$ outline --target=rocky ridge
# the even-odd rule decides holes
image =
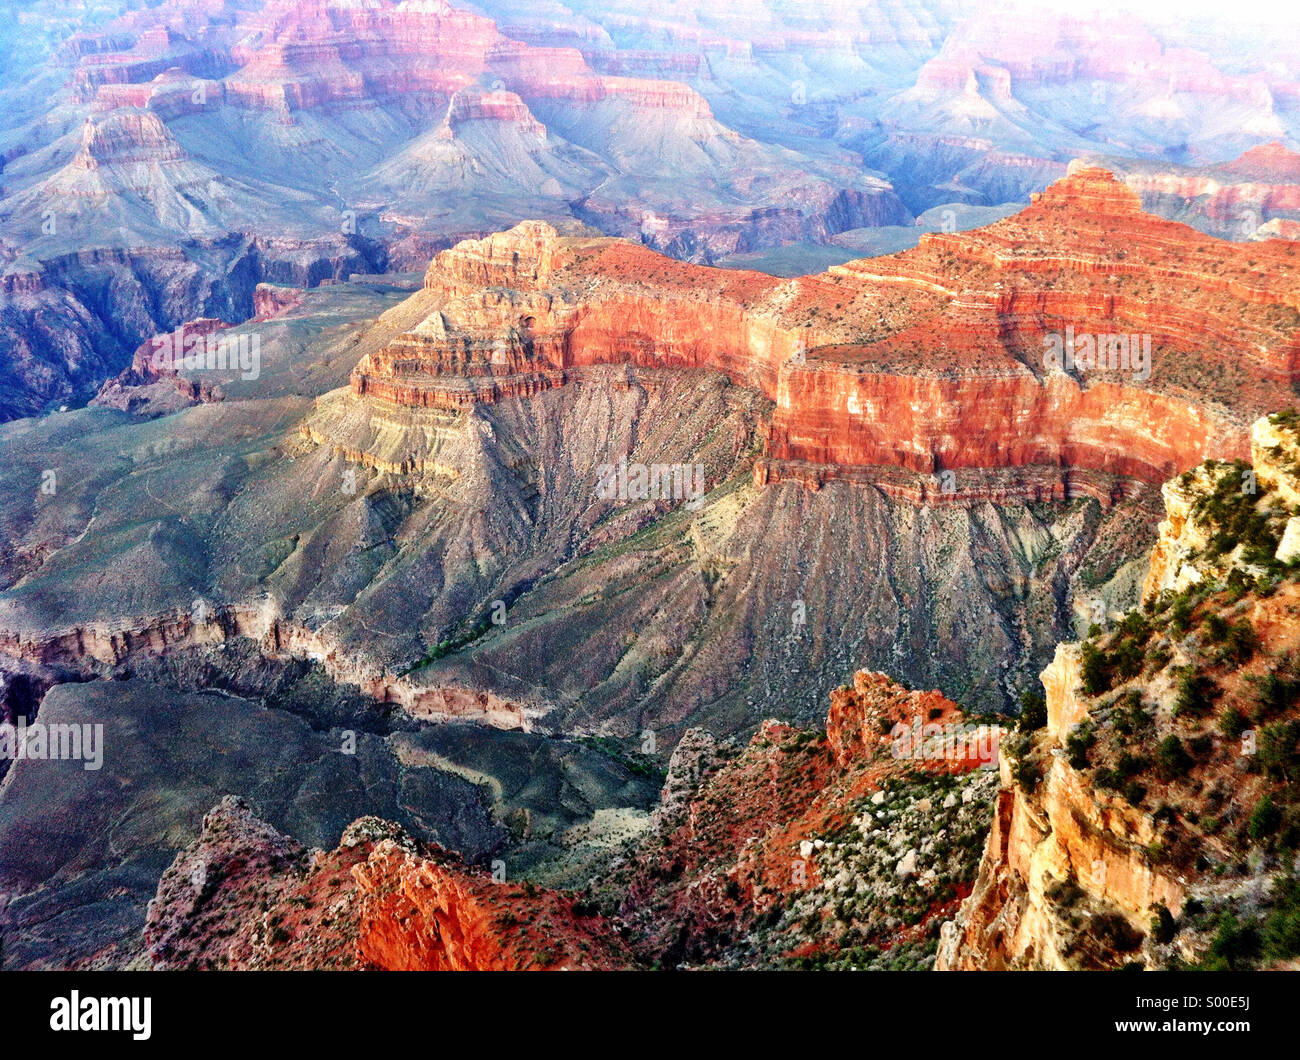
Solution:
[[[365,817],[347,827],[336,851],[308,850],[256,818],[243,800],[227,797],[204,818],[201,836],[168,868],[149,907],[145,929],[146,960],[153,969],[212,970],[572,970],[627,967],[631,959],[609,926],[564,895],[498,879],[435,846],[417,843],[395,824]]]
[[[1166,485],[1168,508],[1140,607],[1115,621],[1101,615],[1082,644],[1061,644],[1042,677],[1047,699],[1002,747],[996,811],[973,892],[944,931],[936,966],[941,969],[1002,968],[1251,967],[1289,961],[1297,955],[1295,868],[1299,836],[1295,785],[1300,708],[1296,653],[1300,646],[1300,596],[1293,551],[1282,543],[1297,512],[1296,416],[1291,412],[1265,417],[1253,426],[1254,465],[1208,462]]]
[[[754,273],[709,270],[660,258],[646,248],[612,241],[562,237],[550,226],[536,221],[438,254],[409,308],[421,321],[360,361],[351,379],[351,404],[461,410],[564,386],[595,365],[714,368],[776,402],[764,455],[754,471],[759,485],[789,477],[815,485],[858,468],[887,465],[915,473],[1036,466],[1077,470],[1048,492],[1094,491],[1105,498],[1111,488],[1088,481],[1092,471],[1156,482],[1213,454],[1244,456],[1249,419],[1285,398],[1300,366],[1300,278],[1295,245],[1281,240],[1240,248],[1142,213],[1137,197],[1105,171],[1083,168],[1058,183],[1022,213],[972,233],[926,235],[916,250],[832,268],[828,273],[785,281]],[[1045,356],[1052,336],[1145,336],[1150,359],[1115,354],[1094,368],[1055,364]],[[324,419],[304,428],[315,438],[361,452]],[[1261,257],[1270,269],[1270,284],[1258,280]],[[997,432],[984,426],[994,408]],[[954,492],[931,489],[928,500]]]
[[[825,734],[769,721],[743,750],[694,729],[678,744],[649,833],[626,844],[623,857],[577,892],[506,881],[503,861],[489,871],[469,868],[448,852],[414,841],[395,825],[367,817],[348,827],[336,851],[308,851],[256,818],[243,800],[228,798],[206,816],[201,836],[169,867],[149,908],[145,934],[147,960],[154,968],[274,968],[504,970],[654,967],[864,965],[915,967],[933,953],[938,923],[968,888],[993,774],[982,768],[996,756],[997,728],[965,723],[956,707],[936,692],[908,692],[882,675],[859,671],[852,685],[835,692]]]

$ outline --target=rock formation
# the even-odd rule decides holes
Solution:
[[[1230,162],[1196,167],[1159,165],[1148,162],[1103,158],[1098,163],[1113,167],[1129,187],[1141,196],[1145,209],[1184,222],[1210,234],[1237,241],[1300,237],[1300,155],[1277,141],[1251,148]]]
[[[1285,880],[1297,837],[1293,788],[1287,783],[1297,760],[1296,650],[1300,647],[1300,591],[1291,559],[1276,559],[1285,525],[1297,515],[1296,466],[1288,456],[1297,446],[1294,412],[1261,420],[1254,426],[1255,466],[1209,462],[1165,486],[1169,518],[1162,524],[1142,607],[1080,644],[1062,644],[1041,677],[1046,694],[1044,715],[1002,746],[997,806],[974,889],[954,921],[945,925],[937,962],[939,969],[1170,967],[1174,966],[1245,967],[1295,956],[1279,931],[1292,903]]]
[[[186,0],[162,8],[50,11],[24,24],[24,76],[13,77],[13,120],[4,151],[0,211],[6,230],[0,296],[46,289],[39,305],[16,297],[4,338],[19,351],[9,378],[0,378],[0,414],[10,418],[84,400],[124,367],[137,344],[202,315],[238,323],[255,314],[251,293],[258,282],[305,286],[359,272],[420,268],[434,251],[534,216],[557,224],[578,222],[688,260],[708,262],[780,248],[790,255],[881,226],[900,229],[927,208],[1021,202],[1063,173],[1070,157],[1105,158],[1146,183],[1149,207],[1235,237],[1250,216],[1255,237],[1286,236],[1295,221],[1285,153],[1294,140],[1295,87],[1272,40],[1248,42],[1260,73],[1238,75],[1219,41],[1130,16],[1104,16],[1087,35],[1059,13],[1026,10],[1009,19],[979,3],[970,12],[928,0],[842,11],[774,0],[649,16],[632,2],[592,7],[555,2],[534,13],[498,0],[464,10],[440,1],[261,0],[229,6]],[[134,275],[102,304],[109,254]],[[74,322],[67,346],[47,334],[47,315],[57,310]],[[1238,163],[1205,165],[1240,150]]]
[[[310,851],[254,816],[245,801],[228,796],[204,818],[201,836],[166,870],[149,910],[144,932],[147,958],[154,969],[227,970],[576,970],[627,967],[631,958],[603,919],[576,907],[573,897],[499,879],[469,868],[448,852],[415,842],[396,824],[362,817],[347,828],[336,851]]]
[[[1300,257],[1294,245],[1279,241],[1238,248],[1142,213],[1136,196],[1105,171],[1083,168],[1055,185],[1024,212],[973,233],[925,236],[917,250],[833,268],[825,274],[784,281],[758,274],[709,270],[663,259],[641,246],[565,236],[540,221],[449,249],[436,257],[411,308],[421,321],[362,360],[351,377],[353,399],[451,411],[562,386],[595,365],[714,368],[776,402],[765,454],[755,473],[760,483],[791,477],[815,483],[864,467],[886,465],[923,473],[969,468],[1059,467],[1159,481],[1213,454],[1239,457],[1247,452],[1246,422],[1285,399],[1300,367]],[[1097,365],[1050,359],[1053,337],[1064,343],[1076,336],[1098,347]],[[1258,278],[1261,259],[1271,282]]]
[[[202,833],[163,874],[145,925],[145,953],[154,968],[239,969],[536,970],[735,965],[739,962],[774,967],[885,962],[918,967],[932,955],[939,921],[968,889],[994,774],[979,767],[995,760],[999,729],[964,722],[956,706],[936,692],[908,692],[881,674],[862,672],[833,696],[826,736],[768,721],[743,751],[692,730],[675,751],[651,831],[581,892],[563,892],[504,879],[504,860],[490,874],[373,817],[349,825],[336,851],[310,851],[257,818],[244,801],[229,797],[204,817]],[[891,846],[878,849],[887,828]]]

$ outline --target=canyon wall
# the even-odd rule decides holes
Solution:
[[[1274,838],[1279,826],[1268,813],[1291,798],[1277,766],[1257,757],[1256,740],[1276,740],[1282,759],[1294,760],[1297,708],[1293,657],[1300,639],[1300,594],[1290,537],[1300,504],[1294,412],[1259,419],[1252,429],[1255,466],[1211,460],[1165,484],[1166,517],[1150,564],[1141,607],[1114,624],[1099,614],[1087,642],[1061,644],[1043,674],[1044,714],[1001,745],[998,799],[977,880],[956,918],[944,925],[936,966],[940,970],[998,969],[1169,968],[1209,961],[1211,967],[1239,967],[1236,961],[1269,959],[1268,948],[1241,955],[1224,950],[1224,923],[1254,923],[1278,896],[1292,856]]]
[[[253,641],[268,656],[320,661],[331,678],[357,687],[363,694],[384,703],[397,703],[414,716],[436,721],[471,720],[504,728],[529,728],[531,712],[523,705],[488,692],[445,683],[432,688],[369,661],[332,636],[283,618],[273,600],[267,599],[257,603],[193,608],[134,621],[124,620],[38,634],[0,631],[0,652],[14,661],[89,679],[135,658],[154,657],[183,648],[224,643],[241,637]]]
[[[1134,160],[1101,160],[1102,165],[1114,165],[1128,186],[1139,194],[1147,209],[1186,222],[1212,235],[1235,240],[1261,240],[1276,236],[1294,239],[1300,234],[1300,155],[1277,140],[1251,148],[1232,161],[1202,167],[1162,166]]]
[[[832,268],[828,273],[785,281],[759,274],[705,269],[662,258],[644,247],[606,240],[563,237],[539,221],[437,255],[413,304],[425,319],[358,363],[350,382],[353,396],[418,407],[461,409],[565,385],[593,365],[718,369],[776,402],[757,482],[808,478],[810,465],[824,478],[882,464],[925,474],[957,469],[1041,466],[1081,469],[1157,482],[1210,456],[1241,457],[1248,451],[1246,426],[1262,409],[1283,403],[1300,368],[1300,259],[1295,245],[1278,240],[1247,248],[1222,242],[1142,213],[1136,195],[1103,170],[1083,168],[1057,183],[1023,212],[975,233],[927,235],[916,250]],[[1075,336],[1097,348],[1096,362],[1049,357],[1052,341]],[[1261,258],[1271,282],[1260,281]]]

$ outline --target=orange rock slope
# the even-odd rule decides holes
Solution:
[[[651,833],[599,889],[615,895],[634,950],[645,963],[677,966],[732,965],[740,951],[751,950],[740,964],[783,967],[802,958],[834,963],[860,939],[884,950],[925,940],[943,917],[952,915],[974,876],[973,856],[964,872],[927,847],[924,864],[906,865],[905,847],[894,854],[856,845],[859,830],[873,831],[872,817],[914,808],[928,836],[956,825],[956,815],[966,804],[981,828],[988,812],[979,796],[992,776],[979,768],[995,762],[1000,729],[965,721],[958,707],[936,691],[908,691],[884,674],[859,670],[850,685],[833,692],[825,735],[766,721],[745,748],[731,757],[704,732],[692,729],[676,749]],[[889,921],[896,904],[886,908],[845,898],[845,881],[860,896],[858,881],[871,881],[876,896],[907,883],[898,897],[911,915],[905,926]],[[900,838],[909,831],[902,815],[889,826]],[[797,919],[787,913],[803,902]]]
[[[575,970],[627,967],[632,959],[605,920],[575,904],[573,896],[494,878],[439,848],[416,843],[395,824],[365,817],[348,826],[336,851],[310,851],[257,818],[243,800],[228,796],[204,818],[202,834],[167,870],[148,909],[144,940],[148,960],[157,969],[478,970]]]
[[[1281,239],[1246,245],[1227,243],[1143,213],[1136,195],[1104,170],[1083,167],[1051,187],[1022,213],[972,233],[926,235],[913,251],[836,266],[824,274],[792,279],[688,265],[619,239],[564,237],[540,221],[457,246],[435,257],[416,300],[423,319],[356,366],[350,386],[355,397],[454,410],[565,385],[596,364],[715,368],[776,402],[765,456],[755,471],[760,483],[791,476],[814,483],[871,466],[896,466],[912,472],[1047,465],[1158,481],[1209,456],[1245,456],[1248,423],[1265,408],[1283,405],[1300,368],[1300,247]],[[1131,356],[1115,345],[1097,366],[1048,355],[1070,334],[1082,352],[1086,337],[1132,336]]]

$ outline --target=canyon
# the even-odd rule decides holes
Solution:
[[[1081,472],[1058,489],[1087,491],[1089,471],[1156,483],[1214,453],[1231,458],[1246,453],[1246,424],[1259,412],[1286,402],[1300,362],[1300,255],[1289,240],[1236,248],[1142,213],[1138,197],[1104,170],[1084,167],[1048,188],[1027,210],[970,234],[926,234],[915,251],[854,262],[787,282],[755,273],[710,270],[664,260],[635,244],[562,236],[540,221],[438,254],[412,307],[424,319],[361,361],[350,378],[353,404],[456,410],[561,386],[594,365],[711,368],[776,402],[756,483],[792,478],[815,484],[851,469],[882,465],[920,473],[1037,465]],[[1148,378],[1128,358],[1077,373],[1048,362],[1048,338],[1078,333],[1150,335]],[[362,444],[331,435],[324,423],[361,421],[360,411],[333,410],[306,429],[317,439],[363,454]],[[997,432],[981,428],[993,408]]]
[[[102,730],[99,762],[0,756],[0,965],[36,969],[1053,969],[1290,967],[1296,958],[1297,761],[1300,315],[1300,70],[1283,33],[1243,23],[1222,39],[1199,17],[1077,14],[975,0],[754,1],[647,9],[627,0],[189,0],[163,5],[103,0],[66,10],[35,0],[0,38],[0,725]],[[188,345],[256,351],[253,363],[158,359]]]
[[[484,924],[545,889],[557,930],[601,962],[919,967],[934,960],[941,924],[978,882],[975,859],[995,776],[977,769],[967,781],[913,778],[853,713],[949,719],[960,701],[978,725],[1013,710],[1062,640],[1139,600],[1157,520],[1158,483],[1211,455],[1250,452],[1251,418],[1289,393],[1295,368],[1294,243],[1231,244],[1141,212],[1136,194],[1106,172],[1082,166],[1019,214],[976,232],[928,237],[916,249],[793,280],[687,264],[623,239],[567,234],[540,220],[439,252],[419,281],[369,276],[312,288],[259,288],[259,321],[194,323],[196,334],[260,334],[263,370],[150,372],[149,346],[93,406],[1,427],[0,517],[6,529],[0,621],[8,718],[117,718],[107,746],[149,729],[155,702],[190,727],[218,689],[235,758],[223,786],[252,796],[258,817],[289,843],[334,850],[354,817],[392,818],[405,836],[330,875],[350,888],[348,936],[329,955],[365,966],[457,966],[494,959]],[[142,960],[147,894],[221,792],[134,754],[105,768],[147,802],[156,783],[189,792],[152,826],[123,838],[124,862],[93,840],[121,812],[91,779],[68,791],[53,824],[83,813],[88,839],[33,877],[29,863],[44,841],[26,808],[51,801],[46,772],[15,762],[0,785],[7,948],[17,962],[120,966]],[[786,889],[789,848],[832,843],[879,791],[892,800],[905,850],[855,840],[810,878],[853,891],[857,877],[903,880],[929,852],[922,805],[942,805],[965,839],[945,850],[924,915],[898,905],[857,909],[857,894]],[[1154,332],[1151,373],[1072,371],[1040,362],[1046,336],[1065,329]],[[682,896],[634,873],[686,857],[668,810],[683,775],[717,779],[700,792],[720,830],[686,860],[700,882]],[[598,468],[619,462],[701,467],[701,504],[600,496]],[[763,803],[756,778],[792,769],[788,797],[760,814],[774,846],[754,863],[735,850]],[[245,725],[297,750],[265,781],[260,741]],[[546,809],[560,775],[582,793],[567,817]],[[474,958],[439,948],[463,912]],[[494,859],[523,874],[519,892],[481,878]],[[942,692],[909,694],[880,677],[841,678],[866,668]],[[824,917],[844,944],[828,948],[801,927]],[[670,929],[683,921],[731,925],[691,940]],[[491,967],[552,963],[520,948]],[[665,764],[670,778],[656,818],[651,777]],[[477,790],[464,812],[444,817],[464,783]],[[825,745],[799,733],[818,723],[832,703]],[[364,735],[364,758],[338,753],[351,732]],[[319,885],[293,853],[294,888]],[[574,915],[572,891],[607,877]],[[418,939],[397,934],[389,920],[423,923]],[[598,915],[628,928],[607,944]],[[356,795],[318,802],[321,782]],[[372,795],[353,773],[387,778]],[[180,948],[176,961],[226,961]]]
[[[1285,932],[1295,899],[1286,882],[1297,822],[1286,770],[1296,759],[1295,693],[1300,604],[1294,564],[1271,555],[1297,514],[1297,421],[1293,412],[1259,420],[1252,431],[1254,470],[1263,487],[1237,508],[1260,513],[1270,540],[1262,558],[1234,548],[1236,578],[1218,566],[1191,596],[1160,588],[1160,560],[1153,564],[1143,605],[1080,644],[1062,643],[1042,675],[1043,695],[1011,729],[970,723],[940,692],[908,691],[883,674],[860,671],[832,694],[824,732],[767,720],[744,746],[693,728],[677,743],[649,824],[585,887],[560,891],[486,874],[374,817],[349,825],[337,850],[308,852],[228,798],[205,818],[203,833],[168,869],[150,906],[143,966],[181,968],[493,969],[612,968],[1045,969],[1294,967],[1295,941]],[[1241,464],[1210,461],[1181,478],[1208,485],[1177,525],[1163,525],[1158,556],[1177,546],[1192,566],[1204,550],[1187,548],[1186,521],[1214,527],[1224,512],[1210,501],[1238,482]],[[1138,645],[1135,666],[1123,660],[1128,641]]]
[[[1295,147],[1295,60],[1269,32],[1246,29],[1230,45],[1257,58],[1256,74],[1237,73],[1228,44],[1198,24],[1113,16],[1083,34],[1063,14],[1031,8],[1004,19],[990,5],[936,0],[798,8],[777,0],[649,18],[633,4],[554,3],[541,13],[509,0],[463,9],[447,3],[244,0],[216,6],[200,0],[146,9],[108,0],[80,12],[25,20],[11,45],[26,75],[0,78],[6,105],[0,127],[0,336],[12,357],[0,380],[0,415],[10,419],[83,402],[125,368],[139,344],[202,316],[237,324],[253,317],[258,283],[307,286],[377,271],[420,271],[437,250],[537,217],[572,234],[603,232],[694,262],[762,260],[789,276],[799,261],[850,261],[855,247],[909,246],[936,214],[947,232],[979,222],[979,211],[1024,204],[1082,156],[1132,175],[1148,209],[1235,238],[1294,234],[1283,153]]]
[[[128,418],[75,414],[111,447],[131,438],[132,459],[97,456],[97,442],[60,458],[66,491],[37,522],[15,502],[9,588],[0,599],[0,634],[6,653],[26,666],[96,677],[156,651],[249,638],[272,654],[316,660],[333,676],[423,718],[473,718],[524,730],[613,725],[630,737],[630,716],[679,735],[694,711],[756,719],[762,700],[810,717],[833,676],[781,663],[805,629],[788,618],[800,602],[813,627],[879,668],[893,660],[898,614],[912,615],[907,677],[940,685],[970,704],[1004,710],[1091,593],[1124,599],[1158,482],[1214,453],[1232,458],[1248,450],[1248,422],[1292,392],[1299,320],[1293,242],[1233,245],[1142,213],[1136,195],[1106,172],[1085,167],[1054,185],[1025,211],[973,233],[928,236],[917,249],[792,280],[683,263],[626,240],[564,235],[539,221],[438,253],[414,295],[338,330],[335,299],[378,297],[380,285],[353,284],[293,294],[264,287],[265,319],[227,330],[218,320],[189,325],[193,333],[262,334],[265,380],[208,370],[155,379],[145,348],[98,402]],[[822,589],[824,575],[770,559],[770,547],[802,549],[806,534],[829,535],[840,549],[930,556],[886,592],[865,585],[866,647],[846,598]],[[699,511],[674,510],[669,497],[623,504],[596,489],[598,467],[619,462],[699,468],[707,494]],[[1084,370],[1048,363],[1046,339],[1065,332],[1151,334],[1149,378],[1118,366]],[[951,578],[992,603],[989,624],[942,660],[926,647],[948,622],[920,585]],[[17,433],[12,480],[41,481],[54,421]],[[628,673],[615,629],[647,620],[663,648]],[[561,692],[573,637],[594,653],[586,691]],[[747,634],[721,633],[731,606],[765,625],[762,648],[740,649]],[[965,651],[1001,651],[1004,672],[973,685]],[[124,548],[153,572],[147,585],[123,586],[117,558]],[[589,610],[611,609],[608,638],[582,633]],[[776,615],[746,600],[759,582]],[[150,527],[130,516],[135,503],[158,512]],[[648,549],[626,554],[621,543],[645,532]],[[664,609],[660,592],[678,600],[689,620]],[[260,542],[251,553],[220,547],[229,540]],[[301,382],[329,362],[309,398]],[[192,468],[184,486],[170,478],[180,464]],[[522,656],[542,671],[518,672]]]

